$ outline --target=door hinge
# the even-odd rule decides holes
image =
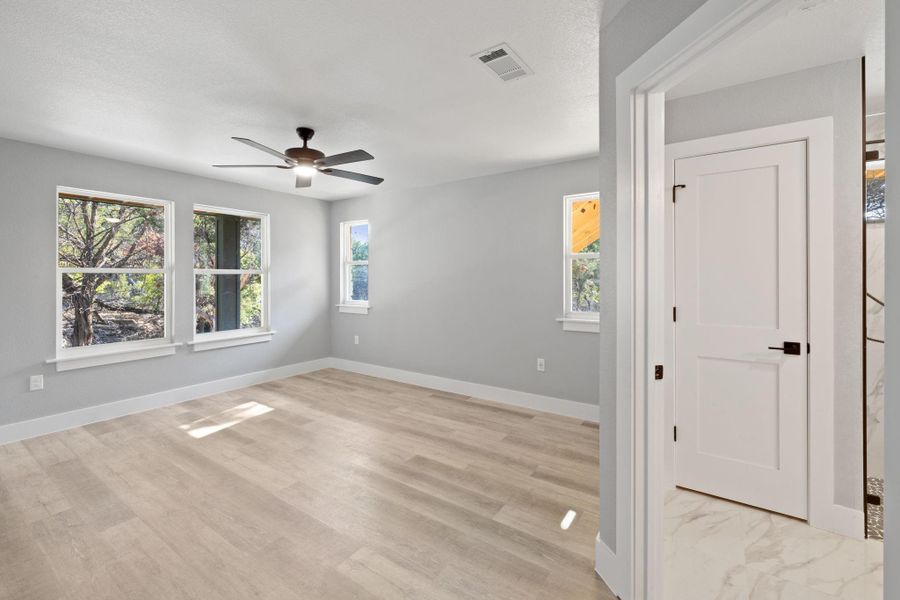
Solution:
[[[807,342],[807,354],[810,354],[811,350],[811,346],[809,342]]]
[[[672,202],[675,203],[676,201],[676,194],[678,189],[682,189],[686,188],[686,185],[682,184],[675,184],[677,185],[673,185],[672,192]]]
[[[677,307],[673,307],[672,312],[673,322],[677,322]]]
[[[655,365],[655,380],[662,380],[664,375],[664,372],[663,365]]]
[[[673,439],[676,443],[677,441],[677,426],[673,426]]]

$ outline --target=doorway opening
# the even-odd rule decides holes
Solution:
[[[667,445],[675,434],[666,417],[666,391],[680,371],[670,349],[671,335],[666,332],[678,307],[667,294],[671,250],[680,248],[667,231],[667,213],[676,181],[665,181],[670,169],[664,152],[675,126],[669,104],[708,93],[725,94],[708,103],[698,130],[688,140],[697,140],[832,117],[833,169],[850,157],[853,171],[846,181],[833,171],[828,189],[813,189],[816,180],[809,178],[807,288],[808,432],[807,514],[785,511],[805,519],[809,524],[775,514],[771,505],[766,512],[741,513],[737,507],[757,511],[737,503],[705,507],[718,514],[721,528],[703,532],[702,540],[722,543],[741,528],[830,535],[865,545],[863,427],[860,400],[863,396],[862,275],[863,236],[859,166],[864,147],[862,131],[861,56],[878,58],[864,40],[857,51],[836,57],[832,52],[846,36],[829,36],[822,11],[881,11],[885,8],[880,0],[853,2],[837,0],[800,11],[793,0],[722,1],[704,5],[617,79],[619,287],[619,375],[618,406],[619,430],[630,434],[622,441],[619,472],[627,472],[630,498],[616,525],[630,532],[630,598],[672,598],[664,577],[670,550],[664,542],[667,529],[665,501],[674,479],[668,478]],[[835,581],[845,576],[820,564],[804,571],[805,581],[795,581],[760,571],[751,565],[740,574],[745,585],[772,585],[773,589],[832,594],[849,590],[851,597],[880,597],[880,555],[861,549],[869,577],[855,578],[853,584]],[[749,103],[745,84],[803,73],[801,84],[810,85],[812,71],[828,67],[846,74],[856,70],[856,83],[847,87],[828,84],[826,95],[792,95],[781,109],[767,105],[739,116],[728,110]],[[835,114],[790,112],[810,100],[847,104],[838,89],[853,97],[856,136],[845,138]],[[780,65],[794,70],[765,71],[765,56],[785,56],[782,45],[774,43],[753,53],[746,46],[766,36],[805,31],[806,49],[797,49]],[[731,438],[706,437],[707,449],[730,450],[733,459],[769,459],[760,448],[749,450]],[[727,544],[706,548],[707,556],[745,557],[761,547]],[[693,598],[704,597],[702,579],[708,572],[701,563],[682,575],[691,579]],[[771,144],[808,140],[807,158],[814,161],[821,146],[800,135]],[[818,567],[836,587],[825,590],[811,585]],[[814,250],[823,231],[832,233],[832,252]],[[717,504],[707,495],[680,505],[689,515],[691,502]],[[776,340],[766,346],[786,348],[783,342],[801,342],[803,337]],[[853,30],[852,20],[832,19],[833,26]],[[750,116],[767,118],[777,113],[775,122],[751,123]],[[881,33],[880,44],[883,58],[883,17],[872,26]],[[705,78],[719,83],[704,90],[698,82]],[[820,469],[812,462],[824,456],[830,464]],[[781,445],[792,432],[781,431],[777,443]],[[726,122],[731,129],[714,131],[716,123]],[[663,366],[666,376],[660,384],[657,366]],[[718,588],[705,591],[711,599],[722,591]],[[752,78],[729,79],[754,70]],[[769,88],[759,98],[770,99],[774,92]],[[829,191],[834,197],[830,203],[821,200]],[[828,54],[833,62],[815,62]],[[765,558],[775,564],[785,556]],[[813,62],[797,65],[803,57]]]

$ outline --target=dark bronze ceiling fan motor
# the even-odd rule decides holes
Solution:
[[[315,135],[315,131],[308,127],[299,127],[295,130],[303,142],[303,147],[289,148],[283,153],[299,162],[305,162],[312,163],[317,160],[324,158],[325,154],[323,152],[308,147],[308,142]]]

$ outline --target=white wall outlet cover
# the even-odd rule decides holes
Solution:
[[[545,359],[541,358],[537,358],[537,370],[541,372],[545,372]]]
[[[354,335],[354,344],[357,345],[359,344],[359,337],[358,335]]]
[[[33,375],[29,377],[29,391],[35,391],[42,390],[44,386],[43,375]]]

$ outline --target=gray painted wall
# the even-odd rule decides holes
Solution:
[[[615,334],[607,328],[601,334],[565,332],[555,319],[563,314],[563,195],[596,191],[599,185],[596,159],[588,159],[410,190],[388,192],[332,203],[331,220],[332,273],[339,273],[339,222],[368,218],[371,226],[370,257],[370,312],[366,315],[340,313],[332,306],[332,352],[337,357],[562,398],[596,405],[599,380],[613,378],[614,363],[599,361],[600,340]],[[614,271],[614,245],[603,237],[601,270]],[[339,302],[339,279],[335,274],[332,284],[332,304]],[[535,368],[538,356],[546,359],[546,371],[540,374]],[[602,223],[613,217],[602,213]],[[359,335],[360,345],[354,345],[354,335]],[[602,290],[606,299],[614,291]]]
[[[900,564],[900,349],[900,311],[889,308],[900,303],[900,218],[896,218],[889,207],[886,223],[885,271],[886,275],[886,350],[885,369],[886,378],[885,399],[885,544],[884,599],[900,598],[900,569],[895,567]],[[900,156],[900,3],[889,1],[886,5],[886,29],[887,33],[886,66],[886,109],[887,141],[886,156]],[[886,205],[890,207],[900,207],[900,170],[887,170],[888,179]]]
[[[606,244],[615,249],[616,147],[616,77],[698,8],[704,4],[706,0],[630,0],[601,31],[599,43],[600,70],[599,89],[600,133],[600,188],[604,218],[602,232]],[[616,550],[616,385],[614,376],[600,380],[600,538],[611,550]],[[600,361],[602,365],[616,365],[616,308],[615,303],[616,275],[614,267],[601,272],[601,287],[607,294],[607,302],[601,314],[601,328],[606,334],[600,338]]]
[[[671,101],[666,103],[666,142],[671,143],[828,116],[834,117],[835,178],[834,232],[835,238],[835,330],[837,343],[835,350],[835,504],[863,510],[863,392],[864,380],[862,366],[862,190],[861,165],[863,114],[860,62],[852,60]]]
[[[327,356],[330,352],[328,301],[328,203],[320,201],[13,141],[0,139],[0,204],[3,216],[0,222],[0,253],[7,267],[2,279],[0,313],[6,316],[0,343],[0,425]],[[53,366],[44,364],[55,353],[55,197],[57,185],[175,201],[175,225],[174,324],[176,341],[185,342],[192,338],[192,204],[199,203],[265,212],[271,214],[272,325],[278,332],[270,343],[194,353],[184,346],[173,356],[58,373]],[[27,376],[34,374],[45,375],[45,390],[27,393]]]

